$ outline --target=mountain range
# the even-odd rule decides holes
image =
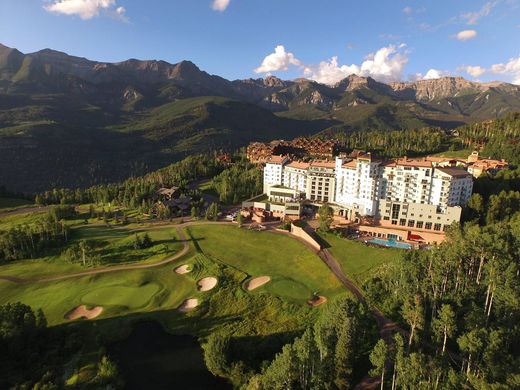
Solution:
[[[117,63],[96,62],[49,49],[27,54],[0,44],[0,183],[13,190],[29,192],[64,186],[85,186],[124,178],[166,165],[191,153],[219,149],[235,149],[253,140],[266,140],[324,133],[331,135],[344,132],[378,129],[396,130],[434,126],[452,128],[465,124],[500,117],[512,111],[520,111],[520,86],[502,82],[478,83],[455,77],[385,84],[368,77],[351,75],[334,85],[326,85],[304,79],[287,81],[271,76],[262,79],[230,80],[204,72],[189,60],[173,64],[164,61],[131,59]]]

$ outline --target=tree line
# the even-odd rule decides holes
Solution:
[[[73,217],[76,213],[73,206],[65,205],[51,207],[49,211],[42,216],[38,217],[36,221],[15,226],[4,231],[0,231],[0,260],[6,260],[8,261],[40,257],[44,252],[50,248],[60,247],[68,242],[70,234],[70,228],[64,220]]]
[[[236,381],[243,384],[243,388],[263,390],[290,389],[344,389],[353,388],[355,383],[359,382],[369,368],[369,353],[377,340],[377,328],[370,313],[366,307],[350,298],[341,298],[328,304],[317,320],[292,341],[284,345],[271,361],[263,361],[261,372],[247,372],[244,379],[244,367],[233,361],[233,346],[231,337],[217,333],[210,335],[204,349],[206,366],[216,375],[234,378],[238,371],[240,377]]]
[[[48,327],[46,317],[41,309],[33,310],[30,306],[20,303],[8,303],[0,306],[0,388],[5,389],[23,390],[27,389],[42,390],[57,390],[66,387],[64,376],[66,370],[71,361],[86,345],[88,339],[86,332],[79,327]],[[85,388],[122,388],[122,383],[117,367],[107,356],[103,354],[98,360],[94,378]]]
[[[401,130],[387,131],[381,130],[359,131],[341,133],[336,137],[344,146],[348,150],[356,149],[372,151],[387,157],[399,157],[405,155],[422,155],[432,153],[441,152],[450,138],[448,133],[440,128],[422,128],[424,129]]]
[[[228,165],[221,161],[214,155],[206,155],[193,155],[159,170],[149,173],[141,177],[132,177],[120,183],[104,184],[82,189],[53,189],[36,195],[35,202],[40,205],[57,204],[82,204],[86,203],[107,204],[111,203],[129,208],[136,208],[149,201],[158,188],[174,186],[184,188],[192,181],[214,176],[223,170]]]

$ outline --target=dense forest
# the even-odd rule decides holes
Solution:
[[[55,189],[37,195],[35,200],[37,204],[45,205],[50,204],[76,204],[89,203],[104,204],[113,203],[124,207],[133,208],[140,206],[144,200],[148,200],[159,187],[185,187],[192,181],[205,178],[210,178],[218,174],[226,167],[226,163],[221,162],[215,155],[194,155],[161,169],[139,177],[128,178],[125,182],[96,186],[83,189]]]
[[[503,118],[491,121],[462,126],[456,130],[464,145],[477,149],[482,149],[482,155],[498,159],[504,159],[510,163],[516,165],[520,164],[520,113],[512,113]]]
[[[227,204],[238,204],[241,200],[252,197],[261,193],[263,188],[263,173],[257,166],[246,161],[243,161],[226,169],[218,175],[213,178],[212,183],[212,187],[219,195],[219,200]]]
[[[410,156],[430,154],[442,151],[450,137],[447,132],[439,128],[424,128],[422,129],[386,131],[382,130],[360,131],[350,132],[335,134],[335,137],[341,142],[347,150],[357,149],[375,152],[387,157],[398,157],[406,155]]]
[[[387,375],[385,381],[388,387],[409,389],[420,388],[469,389],[512,389],[520,387],[520,348],[517,342],[520,336],[520,217],[520,192],[516,191],[520,183],[517,171],[502,173],[496,177],[478,179],[476,187],[480,192],[473,195],[465,215],[466,223],[452,227],[444,243],[429,250],[407,252],[398,263],[367,282],[364,287],[371,301],[399,323],[406,332],[405,339],[396,339],[395,348],[387,350],[385,358],[392,363],[386,365]]]
[[[0,388],[22,390],[28,389],[41,390],[59,390],[63,382],[62,378],[64,366],[80,349],[85,347],[84,339],[85,335],[81,327],[47,327],[47,320],[41,308],[35,311],[29,306],[19,303],[0,305]],[[101,356],[97,363],[95,381],[93,388],[120,388],[122,383],[115,365],[105,356]]]

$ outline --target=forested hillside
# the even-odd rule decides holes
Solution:
[[[477,83],[454,77],[408,83],[385,84],[367,77],[349,76],[335,85],[325,85],[303,79],[284,81],[274,77],[230,81],[203,71],[187,60],[173,65],[163,61],[129,60],[114,64],[97,62],[48,49],[26,54],[0,44],[0,183],[11,190],[31,193],[56,187],[83,187],[121,180],[155,170],[192,154],[222,149],[234,150],[251,142],[318,134],[342,138],[353,132],[417,130],[424,128],[452,129],[462,125],[503,117],[509,113],[520,110],[520,88],[506,83]],[[393,142],[393,154],[406,149],[406,145],[394,139],[400,135],[384,135],[385,141]],[[428,135],[428,140],[417,148],[418,152],[437,148]],[[361,142],[370,147],[374,142]]]

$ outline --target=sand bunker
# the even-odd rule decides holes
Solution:
[[[247,282],[245,288],[249,291],[251,291],[262,286],[263,285],[269,282],[272,279],[268,276],[262,276],[251,279]]]
[[[208,291],[212,289],[217,285],[218,281],[218,279],[214,277],[205,277],[197,282],[199,292],[200,291]]]
[[[198,306],[198,299],[194,298],[189,298],[191,299],[187,299],[179,306],[178,310],[181,312],[187,312],[192,310]]]
[[[174,271],[178,274],[185,274],[191,272],[190,266],[189,264],[185,264],[185,265],[180,266],[176,268],[175,269]]]
[[[327,300],[327,298],[323,296],[317,296],[312,299],[307,301],[307,304],[314,307],[318,306],[325,303]]]
[[[101,314],[104,308],[100,306],[96,306],[91,309],[87,309],[86,305],[81,305],[71,310],[67,313],[65,314],[65,318],[68,320],[74,320],[80,318],[91,319],[95,318]]]

